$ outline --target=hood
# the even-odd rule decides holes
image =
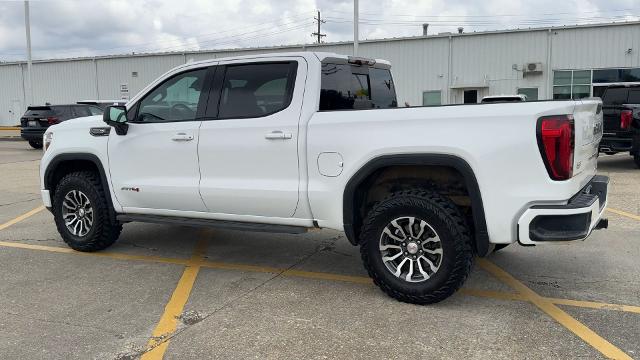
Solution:
[[[71,119],[49,127],[47,131],[54,131],[57,129],[88,129],[92,127],[101,127],[108,126],[104,123],[102,115],[93,115],[95,116],[90,116]]]

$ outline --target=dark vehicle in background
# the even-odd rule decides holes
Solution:
[[[608,87],[602,95],[603,107],[603,137],[600,144],[600,152],[611,155],[620,152],[624,152],[628,151],[634,158],[636,164],[640,169],[640,84],[635,84],[631,85],[613,85]]]
[[[89,105],[93,105],[99,107],[104,110],[106,107],[115,105],[118,106],[125,106],[127,102],[126,100],[81,100],[83,101],[78,101],[77,104]]]
[[[482,98],[481,103],[499,103],[520,102],[525,102],[526,100],[526,96],[521,94],[516,94],[518,95],[498,95],[486,96]]]
[[[21,119],[21,137],[29,142],[32,147],[38,149],[42,147],[43,134],[48,127],[70,119],[95,115],[102,115],[103,109],[95,105],[77,104],[69,105],[57,105],[29,106]]]

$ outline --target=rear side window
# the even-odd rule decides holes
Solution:
[[[227,66],[222,88],[219,109],[219,119],[240,118],[253,118],[266,116],[281,111],[288,107],[292,99],[297,67],[297,62],[247,64],[233,65]]]
[[[389,69],[370,68],[343,64],[322,64],[320,110],[377,109],[392,108],[397,107],[397,103],[395,89]]]
[[[44,107],[29,107],[25,113],[24,116],[28,117],[49,116],[53,115],[52,109],[48,106]]]
[[[91,114],[86,106],[75,106],[74,109],[75,114],[77,117],[81,117],[90,116]]]
[[[605,92],[602,99],[604,105],[620,105],[626,103],[628,98],[629,90],[628,88],[608,88]]]

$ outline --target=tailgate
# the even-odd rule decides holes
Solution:
[[[600,141],[603,135],[603,117],[602,102],[598,99],[590,99],[586,100],[577,100],[573,114],[574,118],[575,140],[574,167],[574,176],[586,171],[595,175]]]
[[[620,118],[621,106],[616,106],[611,105],[603,107],[603,117],[604,133],[610,135],[614,135],[621,130],[620,125]]]

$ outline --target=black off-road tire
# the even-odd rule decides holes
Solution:
[[[634,155],[634,161],[637,167],[640,168],[640,155]]]
[[[360,237],[360,250],[364,265],[375,284],[391,297],[403,302],[418,304],[429,304],[441,301],[455,293],[462,285],[470,274],[474,258],[469,227],[456,205],[447,198],[428,190],[415,189],[396,192],[377,204],[369,211],[364,220]],[[385,226],[392,220],[402,216],[414,216],[424,219],[440,237],[443,254],[440,267],[429,279],[421,282],[408,282],[393,275],[383,262],[379,245],[380,238]]]
[[[41,141],[33,140],[29,140],[28,142],[31,147],[35,149],[42,149],[43,145]]]
[[[95,172],[87,171],[78,171],[66,175],[61,179],[56,188],[53,200],[53,212],[56,225],[58,231],[67,245],[76,251],[90,252],[102,250],[113,244],[118,238],[122,229],[122,225],[116,221],[112,221],[109,216],[110,206],[107,199],[104,186],[101,184],[99,176]],[[78,190],[84,193],[89,199],[94,212],[93,223],[87,234],[81,237],[74,235],[66,226],[62,214],[62,205],[66,194],[72,190]]]

